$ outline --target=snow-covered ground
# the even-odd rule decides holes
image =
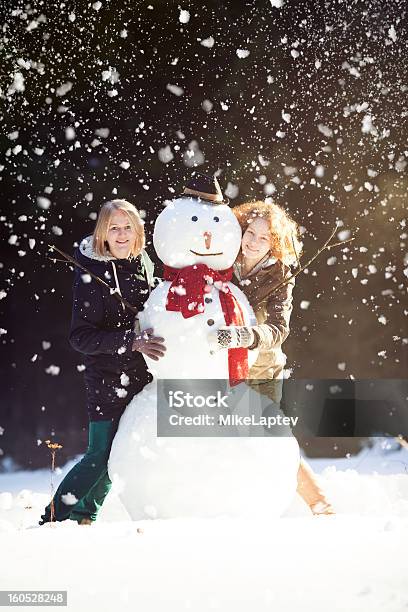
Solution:
[[[48,470],[0,474],[0,589],[68,590],[68,608],[77,611],[109,610],[172,611],[243,610],[313,611],[400,611],[408,609],[408,592],[406,568],[406,553],[408,542],[408,451],[403,449],[385,453],[379,444],[347,459],[312,460],[311,464],[320,476],[328,495],[339,513],[334,517],[312,517],[302,501],[296,498],[284,517],[268,521],[253,521],[220,517],[216,519],[150,520],[131,522],[114,491],[109,494],[98,520],[92,527],[80,526],[71,521],[32,529],[49,497],[50,475]],[[69,462],[55,478],[56,485],[75,462]]]

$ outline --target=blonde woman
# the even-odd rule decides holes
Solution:
[[[139,336],[135,330],[135,315],[113,296],[116,291],[140,312],[148,296],[153,277],[153,265],[145,250],[145,236],[143,223],[136,208],[125,200],[117,199],[104,204],[100,210],[93,234],[83,239],[75,253],[76,261],[109,284],[110,291],[77,267],[73,289],[73,305],[71,327],[69,340],[72,347],[83,355],[83,361],[86,367],[84,374],[87,395],[89,422],[89,441],[87,450],[82,460],[73,467],[60,484],[53,498],[53,517],[50,502],[41,518],[40,525],[54,520],[60,521],[70,518],[81,524],[90,524],[95,521],[99,510],[111,486],[107,471],[107,465],[111,444],[123,411],[134,395],[140,391],[151,379],[141,352],[156,360],[163,356],[165,349],[162,338],[155,337],[150,329]]]
[[[244,339],[246,347],[250,349],[259,348],[259,356],[249,373],[249,384],[278,403],[281,401],[281,383],[286,357],[282,350],[282,345],[290,331],[289,323],[292,310],[292,293],[295,282],[293,279],[269,295],[272,288],[292,275],[290,266],[296,262],[296,253],[300,256],[301,246],[297,224],[282,207],[274,203],[255,201],[236,206],[233,210],[241,226],[243,234],[240,252],[234,265],[234,281],[246,295],[255,313],[258,325],[244,330],[239,337]],[[298,492],[314,514],[333,514],[334,510],[325,497],[311,469],[302,458],[298,474]]]

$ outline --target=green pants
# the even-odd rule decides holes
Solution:
[[[73,467],[60,484],[53,497],[54,513],[53,521],[62,521],[68,518],[79,521],[83,518],[88,518],[95,520],[102,504],[111,487],[111,482],[108,475],[107,466],[112,442],[118,427],[119,419],[113,420],[89,421],[89,439],[87,451],[82,459]],[[51,521],[51,502],[41,517],[40,525]]]

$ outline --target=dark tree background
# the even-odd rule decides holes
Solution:
[[[178,194],[194,166],[207,173],[216,172],[233,205],[247,200],[271,197],[287,208],[302,227],[306,261],[326,239],[338,221],[337,241],[354,236],[354,241],[324,254],[297,279],[290,336],[285,345],[293,378],[407,378],[406,284],[408,272],[406,211],[407,175],[407,10],[405,0],[351,0],[313,1],[281,0],[208,2],[66,1],[35,0],[31,2],[9,1],[3,4],[1,51],[1,174],[1,377],[0,442],[3,470],[15,463],[35,467],[48,463],[47,450],[40,442],[52,437],[63,444],[62,459],[83,451],[86,443],[86,412],[80,356],[67,342],[70,321],[72,272],[65,264],[49,260],[48,243],[72,253],[74,244],[91,232],[100,204],[116,195],[132,201],[144,213],[152,257],[151,228],[164,200]]]

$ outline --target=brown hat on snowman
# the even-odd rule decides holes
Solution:
[[[229,199],[224,197],[220,186],[216,176],[209,176],[195,170],[189,180],[180,196],[186,196],[212,203],[214,205],[229,205]]]

